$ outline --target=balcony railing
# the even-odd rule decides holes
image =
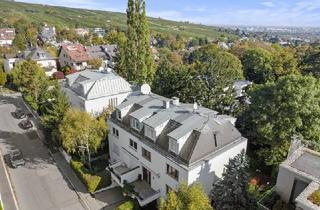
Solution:
[[[139,179],[140,167],[138,166],[132,168],[128,168],[125,163],[122,162],[122,161],[118,161],[116,162],[108,164],[110,165],[106,168],[109,172],[110,171],[112,179],[116,181],[121,187],[123,187],[125,182],[130,183]]]

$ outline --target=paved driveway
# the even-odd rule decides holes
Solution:
[[[26,162],[25,166],[14,169],[9,168],[9,172],[20,210],[80,210],[84,209],[79,200],[76,194],[68,184],[49,155],[47,149],[40,140],[35,129],[27,131],[22,130],[17,124],[21,121],[12,117],[12,113],[18,106],[25,109],[20,97],[16,99],[0,96],[0,145],[3,155],[14,148],[19,148],[22,152],[25,158]],[[8,102],[5,104],[1,103],[4,98]]]

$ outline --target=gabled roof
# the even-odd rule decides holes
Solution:
[[[75,62],[84,62],[90,60],[90,57],[86,49],[83,45],[79,44],[63,44],[61,47],[66,53],[69,57],[70,55],[71,60]]]
[[[28,52],[29,53],[25,55],[26,59],[30,59],[35,61],[42,60],[53,60],[54,58],[50,53],[46,51],[41,48],[37,47],[36,47],[32,49]]]
[[[117,49],[117,45],[97,45],[93,46],[87,46],[86,49],[91,58],[99,58],[103,60],[112,60],[116,55]]]
[[[114,95],[122,93],[131,92],[132,88],[130,84],[125,80],[121,77],[112,71],[110,72],[101,72],[89,70],[79,72],[66,76],[68,87],[81,97],[85,98],[87,100]]]

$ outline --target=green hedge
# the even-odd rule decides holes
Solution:
[[[71,165],[71,166],[78,176],[86,186],[89,192],[91,192],[91,193],[96,191],[99,184],[101,180],[101,178],[100,176],[92,175],[88,172],[84,166],[84,164],[78,161],[73,160],[72,159],[70,163]]]

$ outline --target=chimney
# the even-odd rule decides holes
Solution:
[[[179,104],[179,98],[177,97],[172,97],[172,104],[178,106]]]
[[[168,101],[164,100],[163,103],[163,107],[166,109],[170,108],[170,101]]]

